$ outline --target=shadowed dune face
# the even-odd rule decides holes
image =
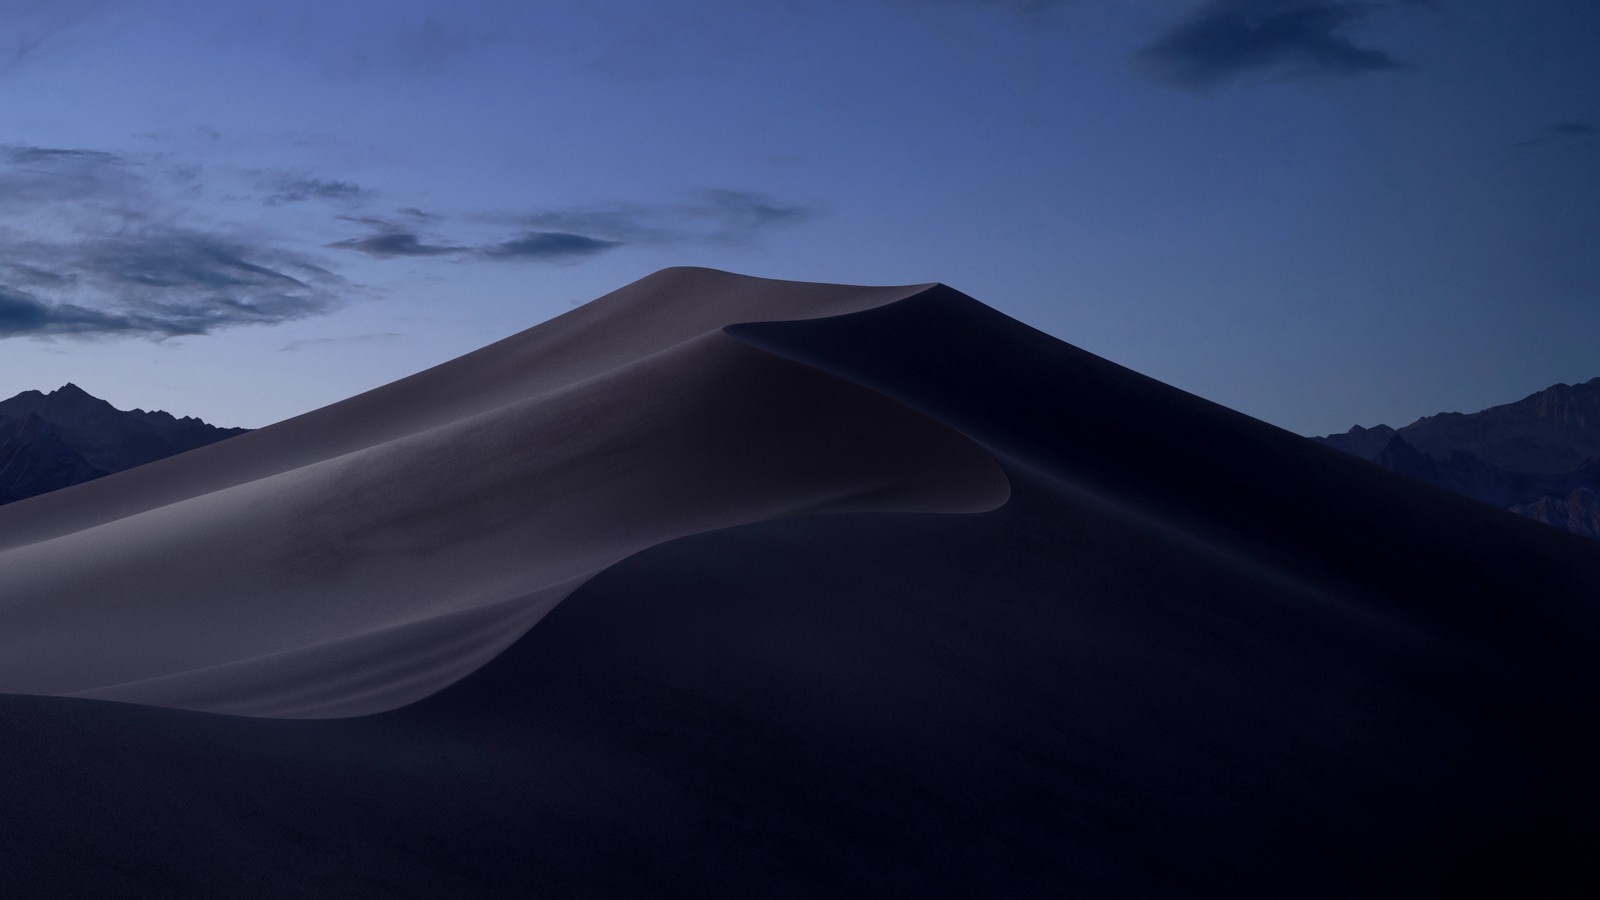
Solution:
[[[451,682],[501,651],[590,575],[643,548],[686,534],[791,515],[858,510],[976,512],[1003,504],[1009,488],[997,463],[981,447],[921,413],[857,385],[751,347],[714,330],[594,373],[594,359],[559,349],[528,356],[521,370],[499,373],[500,405],[459,418],[426,406],[409,410],[414,430],[339,455],[215,488],[216,476],[186,482],[182,460],[162,473],[169,503],[0,552],[7,581],[0,599],[0,691],[74,695],[251,715],[318,717],[369,714],[410,702]],[[428,372],[410,391],[449,398],[478,388],[458,365]],[[49,501],[44,498],[12,516],[13,528]],[[304,418],[275,427],[291,434],[305,431]],[[841,306],[837,291],[820,308]]]
[[[1157,383],[1036,332],[946,287],[856,289],[787,285],[700,271],[657,275],[546,326],[372,394],[185,457],[0,510],[0,666],[49,690],[188,708],[0,694],[0,884],[22,895],[118,895],[130,883],[181,896],[599,896],[1232,897],[1560,896],[1591,873],[1600,562],[1593,544],[1394,474]],[[92,638],[104,662],[38,650],[50,635]],[[641,315],[672,339],[615,333]],[[655,301],[688,306],[684,326]]]

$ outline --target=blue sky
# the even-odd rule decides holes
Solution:
[[[223,4],[178,0],[0,2],[0,396],[72,381],[122,407],[158,407],[228,425],[259,426],[381,384],[521,330],[666,265],[704,265],[770,277],[861,283],[945,282],[1064,340],[1190,391],[1303,434],[1503,403],[1553,383],[1600,376],[1600,7],[1590,0],[1372,0],[777,0],[773,2],[386,2]]]

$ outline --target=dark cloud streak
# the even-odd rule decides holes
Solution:
[[[146,331],[127,316],[103,312],[68,303],[53,304],[11,289],[0,288],[0,339],[9,337],[78,334],[115,334]]]
[[[1523,149],[1547,146],[1571,146],[1592,148],[1597,146],[1596,138],[1600,138],[1600,125],[1587,121],[1567,120],[1552,124],[1544,129],[1534,138],[1517,142],[1511,145],[1513,149]]]
[[[20,144],[0,145],[0,207],[12,210],[24,210],[39,204],[80,203],[79,211],[108,202],[121,203],[142,190],[141,175],[119,155],[95,150],[55,148]]]
[[[454,256],[461,260],[474,258],[507,261],[570,261],[589,257],[622,245],[622,243],[568,232],[529,232],[501,242],[478,246],[427,243],[416,233],[396,229],[382,220],[364,219],[368,222],[383,225],[385,229],[369,237],[343,240],[326,245],[332,248],[354,251],[377,258]]]
[[[600,239],[578,234],[563,232],[531,232],[511,240],[482,248],[480,252],[490,258],[532,260],[568,260],[585,258],[621,246],[620,242]]]
[[[270,193],[262,200],[267,206],[316,200],[346,204],[354,204],[370,199],[374,192],[355,183],[344,180],[283,176],[273,180]]]
[[[1591,122],[1566,121],[1553,124],[1549,127],[1548,131],[1553,134],[1564,137],[1589,137],[1600,135],[1600,127]]]
[[[325,313],[335,306],[346,283],[301,254],[276,247],[274,241],[247,231],[228,236],[166,222],[174,217],[145,167],[120,155],[96,150],[0,145],[0,207],[7,215],[8,227],[0,229],[0,337],[133,336],[160,338],[204,334],[230,326],[277,323]]]
[[[583,233],[618,242],[658,244],[693,243],[736,243],[746,240],[755,233],[775,227],[801,222],[814,216],[817,210],[807,206],[782,202],[760,192],[718,188],[700,190],[692,202],[650,205],[636,204],[611,204],[553,210],[512,217],[517,224],[534,229]]]
[[[522,229],[520,235],[487,243],[463,243],[428,240],[408,226],[376,216],[340,216],[344,220],[374,228],[375,234],[334,242],[326,246],[380,258],[449,256],[456,261],[574,262],[631,244],[667,245],[697,243],[739,244],[762,231],[805,220],[816,213],[811,207],[782,202],[759,192],[729,189],[706,189],[695,194],[692,202],[658,204],[618,203],[517,214],[487,214],[474,217],[477,222]],[[399,209],[399,214],[416,222],[434,224],[444,218],[413,208]]]
[[[1385,51],[1359,45],[1345,35],[1346,30],[1392,5],[1428,5],[1414,1],[1402,4],[1348,0],[1209,0],[1137,53],[1138,62],[1152,76],[1169,84],[1203,91],[1251,74],[1268,74],[1291,77],[1338,76],[1403,69],[1408,66]]]
[[[808,207],[780,202],[766,195],[755,192],[725,189],[710,189],[702,192],[706,202],[703,209],[690,211],[719,223],[712,236],[716,238],[734,239],[744,234],[780,225],[794,223],[810,218],[814,211]]]
[[[26,165],[42,163],[77,162],[100,164],[117,164],[123,160],[118,155],[103,151],[80,149],[65,149],[13,144],[0,147],[0,154],[6,162],[15,165]]]
[[[80,248],[14,246],[7,248],[7,258],[30,253],[44,262],[31,264],[7,263],[0,284],[0,338],[24,336],[142,336],[160,338],[206,334],[221,328],[254,324],[273,324],[326,313],[336,304],[339,279],[326,271],[288,258],[276,262],[277,268],[248,260],[245,248],[229,246],[210,236],[179,232],[160,232],[131,237],[102,239]],[[95,305],[39,296],[39,286],[62,289],[63,293],[95,298]],[[51,263],[63,267],[58,273],[44,267]],[[299,278],[280,269],[298,269]]]
[[[439,256],[465,252],[471,248],[452,245],[424,243],[418,235],[409,231],[387,230],[365,238],[349,239],[328,244],[332,248],[350,250],[379,258]]]

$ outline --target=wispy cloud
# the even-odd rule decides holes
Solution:
[[[64,149],[12,144],[0,148],[0,154],[6,162],[17,165],[25,165],[41,163],[81,162],[95,164],[107,164],[120,163],[122,159],[118,155],[103,151],[80,149]]]
[[[430,243],[414,232],[401,229],[393,223],[366,218],[361,220],[381,227],[378,232],[367,237],[342,240],[326,245],[332,248],[355,251],[378,258],[450,256],[460,260],[478,259],[508,261],[535,261],[558,262],[579,260],[623,245],[619,242],[566,232],[527,232],[502,241],[472,246],[449,243]]]
[[[1523,150],[1541,147],[1572,147],[1600,149],[1600,126],[1594,122],[1581,120],[1567,120],[1554,123],[1541,130],[1534,137],[1516,142],[1510,145],[1512,150]]]
[[[1360,45],[1347,35],[1349,30],[1377,12],[1395,5],[1429,5],[1421,0],[1401,0],[1397,2],[1356,2],[1352,0],[1207,0],[1138,53],[1138,61],[1155,78],[1180,87],[1207,90],[1254,73],[1285,77],[1341,76],[1402,69],[1408,66],[1384,50]]]
[[[246,247],[211,235],[150,225],[137,233],[101,237],[67,245],[9,242],[0,247],[8,261],[0,265],[0,337],[67,335],[139,335],[158,338],[204,334],[231,326],[277,323],[321,314],[336,306],[342,279],[291,254]]]
[[[375,196],[373,191],[353,182],[342,180],[288,175],[280,173],[265,179],[266,194],[261,201],[268,205],[276,205],[316,200],[346,205],[358,204]]]
[[[620,246],[620,242],[600,239],[583,235],[563,232],[529,232],[513,239],[481,248],[481,253],[492,258],[535,260],[560,260],[581,259]]]
[[[0,76],[51,53],[69,42],[72,31],[95,16],[108,5],[107,0],[0,0],[0,22],[4,22],[4,32],[0,39]]]
[[[519,214],[509,218],[528,228],[587,234],[622,243],[739,243],[771,228],[805,221],[817,213],[813,207],[782,201],[760,192],[720,188],[698,190],[686,201],[660,204],[620,203],[599,204]]]
[[[345,282],[309,258],[263,236],[212,230],[167,222],[147,174],[120,155],[93,150],[11,145],[0,148],[0,206],[7,214],[0,241],[0,337],[141,335],[156,338],[203,334],[237,325],[270,324],[321,314],[336,306]]]
[[[387,343],[404,338],[404,334],[393,332],[382,332],[338,337],[316,338],[289,341],[280,348],[278,352],[298,352],[312,348],[339,345],[378,343]]]
[[[754,232],[802,221],[811,217],[816,211],[803,205],[782,202],[759,192],[724,189],[708,189],[702,192],[702,201],[698,204],[680,207],[679,211],[685,218],[709,223],[711,227],[705,234],[713,240],[736,240]]]
[[[816,213],[811,207],[780,201],[760,192],[728,189],[704,189],[682,202],[653,204],[612,203],[521,213],[487,213],[469,217],[474,224],[515,229],[515,234],[495,240],[464,241],[426,235],[421,231],[442,222],[444,217],[411,208],[398,211],[410,224],[377,216],[341,216],[343,220],[368,226],[374,233],[331,243],[326,246],[385,259],[401,257],[448,257],[456,261],[576,262],[626,245],[665,245],[691,243],[746,243],[763,231],[804,220]]]
[[[105,312],[67,303],[52,304],[10,289],[0,288],[0,338],[28,335],[69,334],[94,333],[98,334],[123,333],[140,329],[130,317]]]
[[[384,222],[388,229],[367,237],[348,239],[328,244],[331,248],[355,251],[378,258],[442,256],[469,252],[472,248],[455,245],[426,243],[416,233],[395,229]]]
[[[1589,138],[1600,136],[1600,127],[1593,122],[1566,121],[1553,124],[1547,130],[1548,134],[1563,138]]]
[[[0,208],[15,211],[42,203],[89,203],[97,206],[106,201],[120,203],[140,191],[140,176],[129,168],[120,156],[102,151],[9,144],[0,146]]]

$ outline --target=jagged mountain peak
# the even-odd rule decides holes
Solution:
[[[1540,419],[1554,421],[1578,430],[1600,429],[1600,377],[1583,383],[1554,385],[1511,405],[1511,409]]]
[[[203,446],[246,431],[242,429],[217,428],[190,416],[180,420],[163,411],[120,410],[70,381],[49,393],[29,389],[0,402],[0,504],[56,490]]]
[[[1557,383],[1516,401],[1469,413],[1451,411],[1425,416],[1395,431],[1405,436],[1408,442],[1420,451],[1439,458],[1453,450],[1470,451],[1482,460],[1510,471],[1545,474],[1572,473],[1586,461],[1600,456],[1600,377],[1574,384]],[[1384,441],[1371,439],[1372,433],[1391,431],[1384,426],[1364,430],[1358,425],[1344,434],[1316,438],[1321,442],[1370,460],[1375,459]]]
[[[1370,461],[1376,458],[1385,448],[1396,433],[1395,428],[1381,424],[1371,428],[1355,425],[1343,434],[1336,434],[1314,439],[1343,451]]]
[[[1316,438],[1320,442],[1419,479],[1578,533],[1598,536],[1587,514],[1594,488],[1600,487],[1600,376],[1584,382],[1555,384],[1515,402],[1472,413],[1446,412],[1424,417],[1399,429],[1354,427],[1345,433]]]

